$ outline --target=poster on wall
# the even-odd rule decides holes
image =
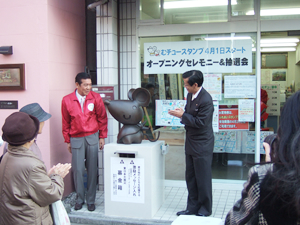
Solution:
[[[255,131],[242,131],[242,139],[241,143],[242,143],[241,147],[242,149],[242,153],[250,154],[254,154],[255,152]],[[265,154],[265,152],[263,146],[263,142],[266,137],[274,133],[273,131],[261,131],[260,134],[260,154]]]
[[[286,81],[286,70],[273,70],[272,73],[272,81]]]
[[[215,140],[214,143],[214,148],[213,152],[216,153],[220,153],[224,152],[231,153],[241,153],[241,147],[240,149],[241,141],[241,132],[233,131],[221,131],[214,133]]]
[[[254,122],[254,99],[239,99],[238,104],[238,121],[241,122]]]
[[[158,74],[157,77],[158,77],[159,91],[159,99],[166,99],[166,95],[165,84],[164,74]]]
[[[277,84],[280,85],[280,90],[284,91],[287,85],[287,79],[286,81],[287,74],[287,70],[285,69],[274,69],[273,68],[272,73],[271,77],[272,79],[271,83],[273,84]]]
[[[214,108],[213,117],[212,124],[213,128],[213,132],[218,132],[219,130],[219,106],[218,101],[213,101]]]
[[[249,130],[249,123],[247,122],[239,122],[238,117],[238,109],[228,108],[226,109],[219,109],[219,130]]]
[[[168,112],[169,110],[173,110],[177,108],[181,108],[184,110],[186,104],[186,100],[157,100],[155,101],[156,107],[156,116],[155,125],[158,126],[175,126],[182,127],[185,125],[180,122],[180,118],[175,117],[169,114]],[[214,109],[212,127],[213,125],[213,130],[214,132],[218,132],[219,126],[219,112],[218,110],[219,106],[218,101],[213,101]]]
[[[224,97],[227,98],[256,98],[256,76],[252,75],[248,76],[224,76]]]
[[[261,69],[261,84],[270,84],[271,82],[271,70],[269,69]]]
[[[111,157],[111,201],[123,202],[138,203],[144,203],[145,199],[144,168],[144,158],[123,158]]]
[[[204,74],[204,81],[202,86],[208,91],[211,96],[212,96],[213,100],[222,100],[222,74]]]
[[[171,42],[166,42],[144,43],[144,74],[170,74],[183,73],[190,70],[199,70],[205,73],[223,73],[240,72],[247,73],[252,72],[252,39],[247,39],[245,40],[229,40],[217,41],[213,40],[207,41],[193,41]]]
[[[168,112],[169,110],[173,110],[177,108],[181,108],[184,110],[186,104],[186,100],[157,100],[155,101],[156,107],[156,116],[155,125],[158,126],[183,126],[185,125],[180,122],[180,118],[175,117],[169,114]]]
[[[172,99],[178,99],[178,91],[177,74],[169,74],[170,88],[171,95]]]
[[[229,106],[230,109],[231,107],[232,106],[238,106],[238,99],[234,98],[224,98],[224,94],[222,94],[222,100],[219,101],[219,105],[225,105]]]
[[[266,111],[269,115],[270,116],[279,116],[280,114],[280,85],[278,84],[262,84],[261,87],[263,89],[267,92],[268,96],[267,107]]]

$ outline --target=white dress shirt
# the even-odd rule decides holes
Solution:
[[[202,89],[202,86],[201,86],[198,91],[194,94],[192,94],[192,102],[196,97],[197,99],[197,97]]]
[[[76,89],[76,95],[78,99],[81,106],[82,111],[82,113],[84,108],[83,105],[84,107],[84,102],[86,98],[86,96],[81,96]]]

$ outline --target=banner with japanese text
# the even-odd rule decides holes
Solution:
[[[183,73],[190,70],[200,70],[204,73],[215,73],[252,72],[252,39],[244,40],[200,41],[167,42],[145,43],[144,46],[144,74],[162,74]]]

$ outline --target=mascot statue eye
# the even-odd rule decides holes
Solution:
[[[138,108],[136,106],[132,106],[132,109],[135,110]]]

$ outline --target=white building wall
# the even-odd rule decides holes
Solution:
[[[97,80],[98,84],[107,85],[118,85],[118,51],[117,22],[117,0],[112,0],[105,4],[97,7],[96,32],[97,30]],[[135,0],[122,0],[120,6],[120,90],[121,99],[128,99],[127,94],[130,89],[138,86],[137,82],[136,65],[136,4]],[[118,123],[109,114],[108,123],[108,134],[107,143],[116,142],[118,131],[119,133]]]
[[[116,0],[110,0],[107,4],[101,5],[96,7],[96,35],[97,57],[97,85],[118,85],[118,69],[117,28],[117,4]],[[106,144],[118,141],[117,140],[117,136],[119,128],[119,124],[110,114],[107,109],[108,121],[108,136],[105,141]],[[104,170],[103,155],[103,151],[100,151],[98,155],[98,171],[99,177],[98,181],[99,185],[99,190],[104,190]]]
[[[136,38],[136,0],[121,0],[120,9],[120,65],[121,75],[120,73],[121,81],[120,83],[121,87],[121,99],[128,99],[127,95],[128,91],[132,88],[137,88],[140,84],[136,82],[139,80],[137,76],[136,65],[136,60],[137,52],[136,45],[137,47]]]
[[[97,7],[96,29],[97,35],[97,81],[99,85],[118,85],[118,49],[117,26],[117,0],[110,0],[108,3]],[[127,94],[130,89],[138,87],[137,80],[139,80],[136,73],[136,4],[135,0],[122,0],[120,6],[120,93],[121,99],[128,99]],[[118,127],[118,122],[108,113],[108,136],[106,143],[116,142],[119,130]]]
[[[117,4],[116,0],[112,0],[105,4],[97,7],[96,12],[96,28],[97,60],[97,83],[100,85],[118,85],[118,69],[117,34]],[[112,117],[107,110],[108,118],[108,136],[106,140],[105,139],[106,143],[116,142],[117,138],[118,130],[118,122]]]
[[[110,0],[109,2],[96,8],[96,27],[97,59],[97,85],[118,85],[118,41],[117,30],[118,26],[117,21],[117,0]],[[139,84],[135,81],[139,80],[136,73],[136,4],[135,0],[121,0],[120,9],[120,93],[121,99],[128,100],[127,93],[132,88],[136,88]],[[116,143],[119,130],[119,123],[112,117],[107,110],[108,120],[108,138],[105,140],[106,144],[111,143]],[[99,154],[99,188],[103,190],[103,154]]]

